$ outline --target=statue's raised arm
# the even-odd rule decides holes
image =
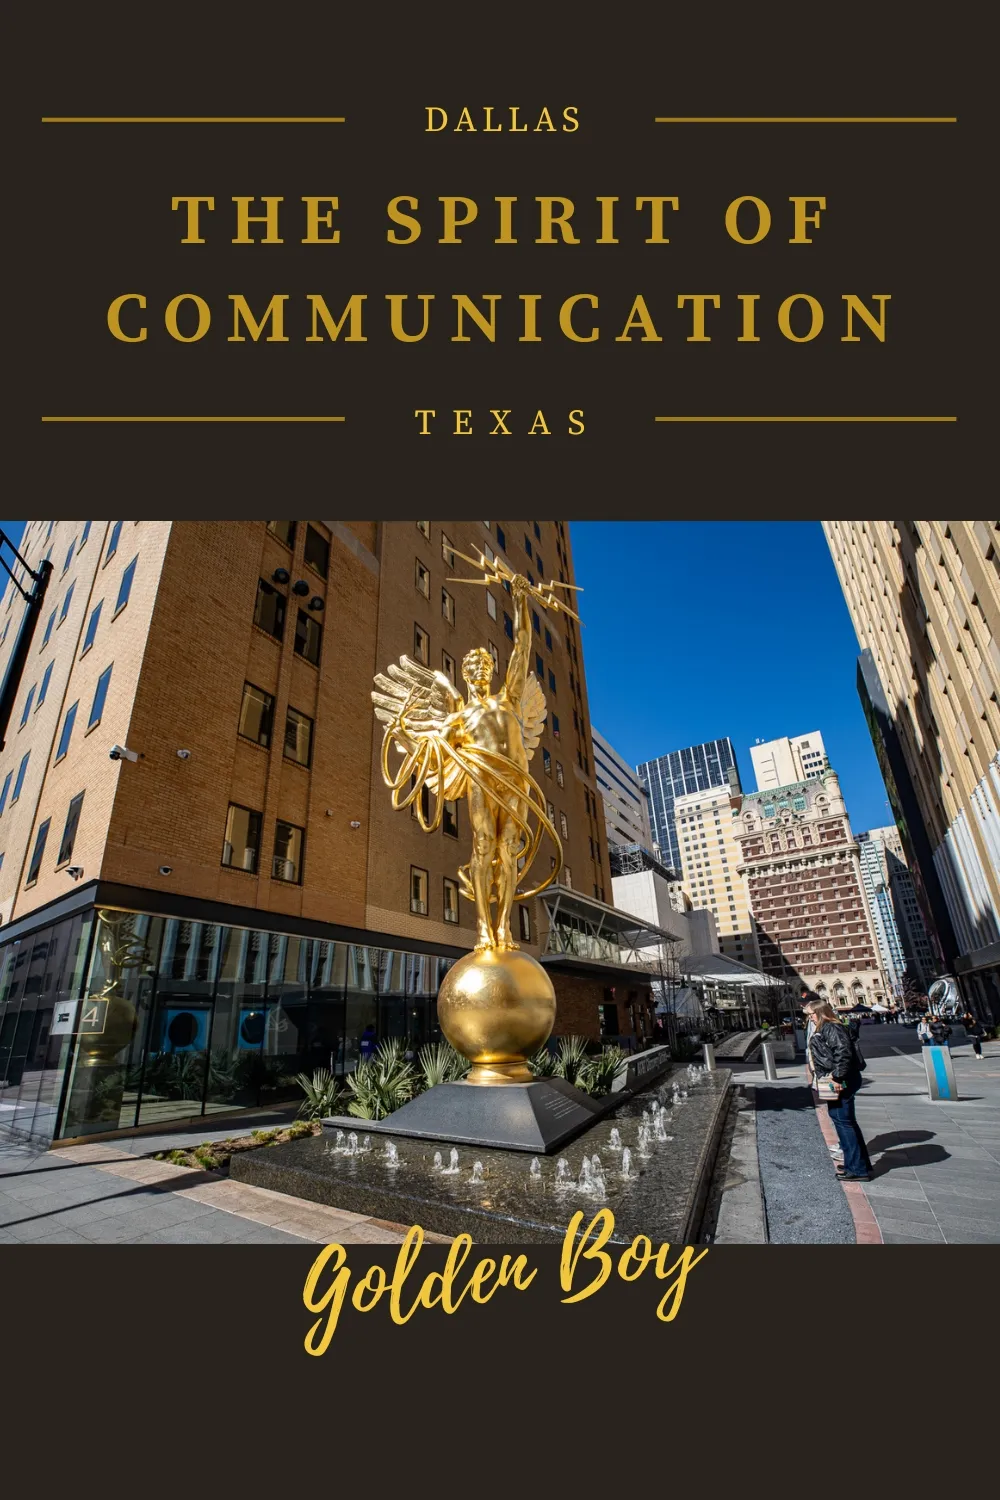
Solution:
[[[531,652],[532,632],[529,598],[531,590],[527,579],[520,575],[515,575],[511,581],[511,593],[514,603],[515,614],[514,629],[514,647],[507,670],[505,687],[508,699],[515,711],[519,711],[528,678]]]

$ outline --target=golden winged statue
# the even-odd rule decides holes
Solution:
[[[529,669],[532,641],[530,600],[578,618],[553,591],[577,586],[553,582],[536,586],[498,560],[474,559],[455,553],[484,573],[482,578],[449,581],[483,585],[508,583],[515,608],[514,645],[503,686],[491,692],[495,667],[491,652],[478,646],[464,657],[461,671],[469,693],[464,698],[445,675],[405,657],[375,677],[374,712],[383,725],[382,770],[396,810],[414,805],[424,831],[440,828],[444,802],[468,798],[472,836],[472,857],[458,872],[460,891],[475,904],[477,923],[476,952],[516,950],[510,922],[513,900],[535,897],[557,879],[563,863],[560,838],[547,813],[544,793],[527,769],[546,719],[547,707],[541,684]],[[557,855],[548,877],[528,890],[517,889],[535,859],[544,834],[549,837]],[[424,816],[423,788],[435,799],[433,815]],[[393,749],[403,757],[394,771],[389,762]]]

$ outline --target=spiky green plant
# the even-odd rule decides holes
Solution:
[[[580,1086],[581,1076],[585,1075],[588,1063],[587,1052],[587,1040],[584,1036],[575,1035],[560,1037],[554,1072],[556,1076],[563,1078],[572,1085]]]
[[[528,1066],[533,1076],[540,1078],[555,1076],[557,1061],[555,1055],[544,1045],[527,1059]]]
[[[347,1081],[347,1089],[353,1095],[347,1111],[353,1116],[365,1119],[381,1119],[393,1112],[411,1099],[417,1091],[417,1076],[412,1066],[406,1061],[401,1039],[394,1038],[382,1041],[371,1057],[361,1059]]]
[[[628,1055],[617,1045],[612,1044],[604,1047],[601,1052],[588,1059],[577,1084],[593,1097],[604,1097],[612,1091],[615,1082],[628,1066]]]
[[[318,1120],[335,1112],[343,1091],[339,1082],[329,1070],[324,1068],[317,1068],[311,1076],[301,1073],[297,1075],[295,1081],[301,1088],[305,1096],[297,1113],[309,1120]]]
[[[445,1041],[434,1044],[429,1044],[420,1049],[418,1056],[418,1065],[423,1078],[423,1088],[430,1088],[440,1083],[461,1079],[468,1071],[471,1065],[468,1060],[460,1054]]]

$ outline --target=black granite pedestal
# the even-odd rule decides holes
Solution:
[[[619,1094],[595,1099],[558,1077],[521,1084],[471,1084],[463,1081],[436,1085],[380,1121],[360,1121],[353,1117],[327,1117],[321,1122],[326,1129],[357,1130],[396,1136],[430,1139],[442,1142],[499,1148],[548,1155],[558,1150],[622,1102]]]

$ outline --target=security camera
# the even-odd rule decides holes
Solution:
[[[361,826],[361,822],[358,820],[352,820],[350,824],[351,828],[355,830],[359,829]]]
[[[185,760],[189,759],[191,755],[191,750],[183,748],[182,749],[178,749],[176,753],[178,758]]]
[[[137,752],[130,750],[123,746],[115,744],[109,752],[109,758],[115,761],[119,761],[123,759],[136,763],[139,757]]]
[[[66,872],[72,879],[77,880],[82,877],[84,870],[82,866],[71,866],[67,868]]]
[[[165,865],[161,865],[159,868],[159,874],[162,876],[169,876],[172,872],[172,867]]]
[[[303,597],[309,594],[310,590],[308,582],[300,578],[293,586],[292,591],[297,596]]]
[[[290,575],[287,569],[279,567],[272,572],[272,577],[275,582],[281,585],[287,585],[290,579]]]
[[[308,605],[308,609],[312,611],[322,610],[324,607],[324,601],[320,596],[316,595],[311,598]]]

